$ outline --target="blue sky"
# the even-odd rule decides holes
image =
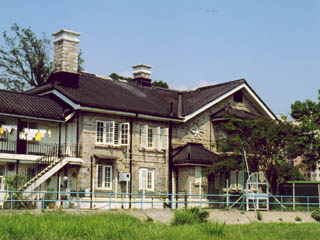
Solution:
[[[152,79],[166,81],[172,89],[190,89],[200,86],[244,78],[272,110],[277,114],[290,114],[290,104],[297,100],[317,99],[317,91],[320,87],[320,0],[314,0],[198,0],[158,0],[144,0],[92,1],[70,0],[43,1],[38,0],[26,1],[11,0],[1,3],[0,20],[0,32],[6,30],[14,23],[24,27],[30,27],[38,34],[45,32],[50,38],[52,33],[62,28],[80,32],[80,47],[84,53],[86,71],[102,75],[108,75],[113,72],[126,75],[131,74],[131,66],[138,63],[145,63],[153,66]]]

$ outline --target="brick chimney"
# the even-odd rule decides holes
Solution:
[[[80,33],[75,32],[63,29],[53,34],[51,34],[55,37],[54,42],[54,72],[58,72],[62,71],[69,72],[77,72],[78,68],[78,46]]]
[[[144,64],[140,64],[132,66],[133,70],[133,81],[136,82],[141,85],[146,86],[151,86],[151,71],[150,71],[152,67],[148,65]]]

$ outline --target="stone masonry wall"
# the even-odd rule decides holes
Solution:
[[[126,118],[104,115],[86,113],[81,115],[80,126],[80,141],[82,145],[82,158],[84,162],[79,172],[78,186],[81,191],[90,187],[91,165],[91,158],[93,158],[93,178],[95,183],[96,175],[95,167],[97,162],[103,163],[112,165],[113,175],[112,188],[112,192],[126,192],[125,182],[119,182],[119,172],[130,172],[130,156],[129,152],[130,144],[123,146],[116,146],[96,144],[96,121],[99,120],[104,121],[113,120],[119,122],[129,122],[130,120]],[[133,135],[132,139],[133,143],[133,154],[132,158],[133,162],[132,167],[132,192],[136,194],[139,190],[139,168],[151,168],[155,170],[154,192],[167,192],[168,172],[168,150],[142,149],[139,144],[140,138],[140,125],[148,124],[151,126],[156,126],[167,127],[167,125],[154,122],[137,120],[133,119]],[[108,157],[103,159],[99,159],[93,156],[96,155],[103,155]]]
[[[54,59],[55,67],[54,65],[55,70],[53,71],[57,72],[61,71],[72,72],[77,72],[78,64],[78,43],[76,42],[65,40],[61,40],[54,43]]]

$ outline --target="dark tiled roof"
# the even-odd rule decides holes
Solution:
[[[183,93],[183,115],[188,115],[210,102],[225,94],[236,87],[247,82],[243,79],[239,79],[241,80],[237,80],[209,86],[205,87],[199,88],[193,91],[188,91]]]
[[[48,97],[44,96],[40,96],[3,90],[0,90],[0,113],[13,114],[32,117],[43,118],[57,120],[64,120],[64,108],[59,104],[55,101]]]
[[[153,115],[157,116],[178,118],[178,103],[179,95],[182,95],[182,117],[187,115],[193,112],[238,86],[246,82],[242,79],[215,85],[204,87],[191,91],[179,91],[155,87],[144,87],[132,82],[124,82],[105,79],[92,74],[84,73],[74,73],[60,72],[52,74],[46,85],[27,92],[36,94],[53,89],[57,90],[66,96],[74,102],[82,106],[114,110]]]
[[[173,162],[175,165],[184,164],[194,164],[207,165],[211,165],[219,158],[218,155],[217,155],[210,151],[206,149],[205,148],[202,144],[196,143],[189,143],[181,147],[179,147],[173,150]]]

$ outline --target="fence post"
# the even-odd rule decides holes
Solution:
[[[111,210],[111,193],[109,193],[109,210]]]
[[[281,196],[281,213],[283,210],[283,196]]]
[[[45,209],[45,194],[46,193],[42,192],[42,209]]]
[[[142,213],[143,209],[143,195],[144,194],[140,193],[140,210]]]
[[[200,211],[202,211],[202,194],[200,194]]]
[[[309,196],[307,196],[307,211],[310,211],[309,202]]]
[[[174,200],[174,196],[172,192],[171,194],[171,210],[173,210]]]
[[[10,209],[12,212],[13,208],[13,193],[11,190],[10,197],[11,200],[10,201]]]
[[[77,210],[80,210],[80,206],[79,197],[79,192],[77,192]]]

